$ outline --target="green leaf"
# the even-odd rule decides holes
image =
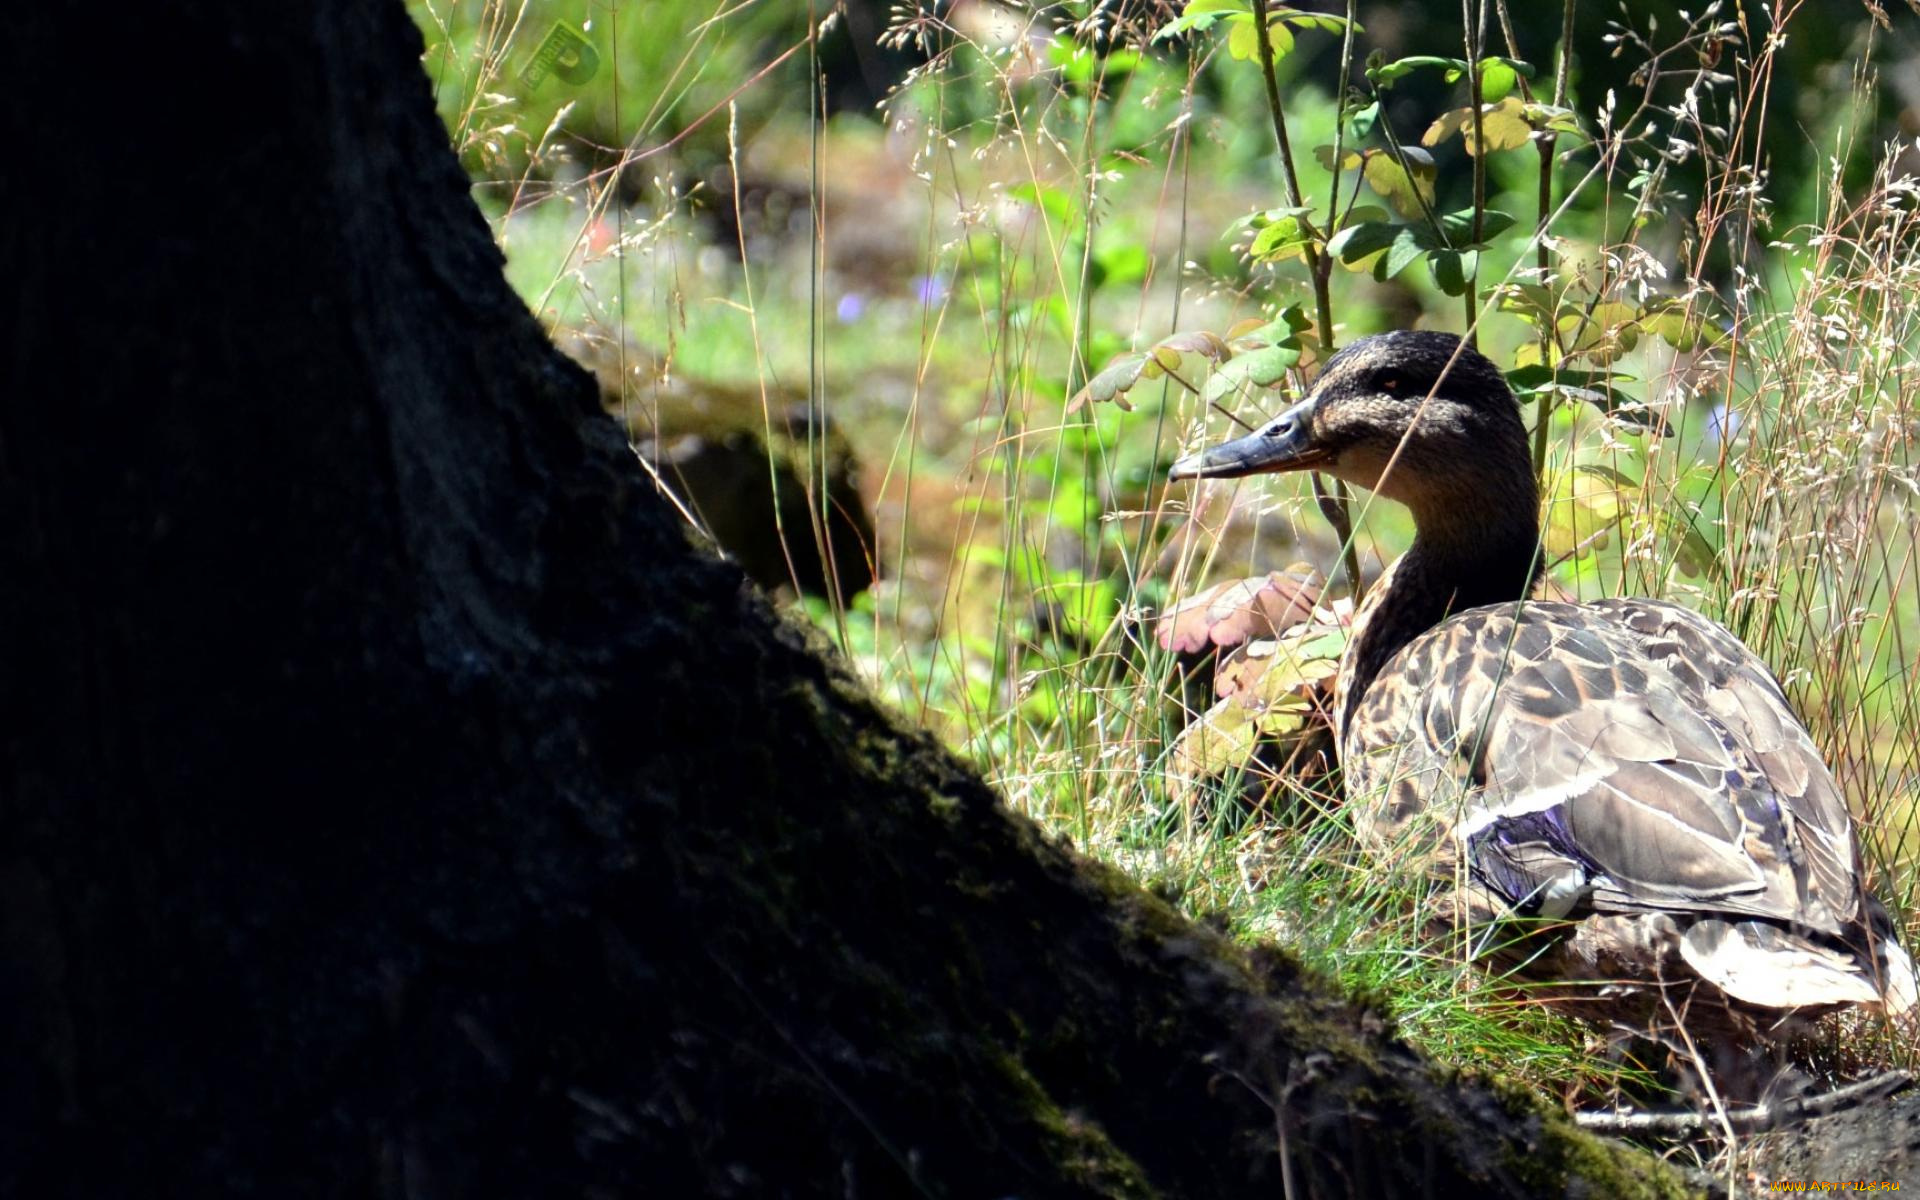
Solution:
[[[1383,281],[1395,277],[1425,253],[1429,253],[1430,233],[1424,227],[1409,225],[1398,227],[1398,234],[1389,246],[1385,255],[1374,267],[1374,277]]]
[[[1650,430],[1664,432],[1667,424],[1661,414],[1644,406],[1640,401],[1615,387],[1618,383],[1633,382],[1632,377],[1615,374],[1600,366],[1560,365],[1552,367],[1532,361],[1505,374],[1518,399],[1527,402],[1543,396],[1584,403],[1615,419]],[[1529,360],[1537,357],[1538,345],[1530,344],[1521,348]]]
[[[1242,229],[1261,230],[1274,223],[1288,217],[1304,217],[1310,215],[1312,209],[1306,205],[1278,207],[1255,211],[1238,219],[1230,226],[1230,230]]]
[[[1525,146],[1532,138],[1533,128],[1526,119],[1526,106],[1516,97],[1508,96],[1498,102],[1481,105],[1479,139],[1476,139],[1471,106],[1451,110],[1435,120],[1423,134],[1421,140],[1424,145],[1432,146],[1458,133],[1470,155],[1478,156],[1480,149],[1479,141],[1484,140],[1489,151],[1495,152]]]
[[[1264,348],[1236,356],[1222,370],[1234,369],[1236,373],[1244,375],[1247,381],[1258,387],[1272,387],[1283,381],[1286,374],[1299,360],[1299,348],[1284,341]]]
[[[1473,237],[1474,211],[1470,208],[1444,214],[1437,219],[1447,243],[1455,247],[1463,248],[1476,244]],[[1503,211],[1489,209],[1482,212],[1481,244],[1513,227],[1517,222],[1513,215]]]
[[[1235,60],[1258,61],[1259,53],[1256,23],[1251,15],[1235,14],[1230,17],[1229,53]],[[1268,31],[1274,61],[1279,61],[1293,49],[1295,38],[1275,14],[1270,13]]]
[[[1726,335],[1705,320],[1701,314],[1673,301],[1653,301],[1638,320],[1642,329],[1663,339],[1676,350],[1685,352],[1694,350],[1703,345],[1716,345],[1726,340]]]
[[[1216,678],[1239,705],[1255,713],[1257,726],[1262,734],[1279,735],[1298,730],[1315,709],[1314,692],[1339,674],[1339,654],[1306,656],[1297,650],[1308,631],[1299,628],[1284,637],[1247,642],[1230,653],[1218,668]]]
[[[1632,382],[1631,377],[1614,374],[1603,368],[1575,366],[1551,367],[1537,362],[1505,372],[1509,383],[1516,393],[1523,396],[1544,390],[1554,390],[1572,393],[1588,392],[1596,395],[1610,392],[1612,383],[1622,381]]]
[[[1308,247],[1316,245],[1320,240],[1318,232],[1304,215],[1286,215],[1268,224],[1262,228],[1250,247],[1250,256],[1258,262],[1274,262],[1302,256]]]
[[[1470,252],[1465,256],[1442,245],[1432,230],[1426,224],[1392,224],[1381,222],[1366,222],[1350,225],[1328,242],[1328,252],[1353,270],[1370,266],[1375,278],[1383,281],[1393,278],[1423,256],[1451,255],[1444,265],[1435,257],[1436,280],[1452,280],[1450,272],[1464,270],[1470,274],[1478,258]],[[1451,294],[1459,294],[1463,286]]]
[[[1542,103],[1533,103],[1525,105],[1525,114],[1530,124],[1536,129],[1584,137],[1586,133],[1573,110]]]
[[[1156,42],[1192,31],[1204,31],[1223,15],[1235,13],[1251,13],[1251,0],[1191,0],[1180,16],[1157,31],[1151,39]]]
[[[1349,146],[1342,148],[1338,170],[1348,170],[1361,165],[1364,160],[1364,153]],[[1322,166],[1331,171],[1336,169],[1334,160],[1335,148],[1331,145],[1321,145],[1314,148],[1313,153]]]
[[[1364,139],[1371,134],[1380,112],[1380,102],[1376,100],[1348,114],[1351,132],[1356,139]]]
[[[1549,290],[1537,284],[1504,284],[1494,290],[1500,310],[1513,313],[1538,329],[1550,324],[1554,308],[1554,297]]]
[[[1509,96],[1496,103],[1483,105],[1480,132],[1487,149],[1494,152],[1522,147],[1528,144],[1533,134],[1533,128],[1526,120],[1524,104],[1516,97]],[[1480,151],[1470,124],[1462,131],[1468,154],[1478,155]]]
[[[1660,512],[1655,517],[1666,535],[1675,542],[1675,561],[1683,573],[1693,576],[1707,575],[1721,580],[1724,576],[1717,547],[1689,520]]]
[[[1218,363],[1232,356],[1232,350],[1221,336],[1209,330],[1177,332],[1157,342],[1153,348],[1156,352],[1170,349],[1182,355],[1199,355]]]
[[[1167,773],[1172,794],[1187,803],[1203,778],[1259,768],[1254,756],[1262,740],[1273,739],[1283,748],[1323,722],[1326,696],[1344,653],[1347,631],[1320,625],[1295,625],[1280,636],[1238,643],[1219,661],[1215,684],[1223,699],[1190,723],[1170,748]]]
[[[1299,361],[1301,352],[1298,344],[1290,339],[1237,355],[1215,372],[1202,392],[1202,399],[1210,402],[1255,388],[1273,387],[1283,381],[1287,372]]]
[[[1112,401],[1122,409],[1131,411],[1131,406],[1124,400],[1124,393],[1138,381],[1149,359],[1148,353],[1135,351],[1120,355],[1094,376],[1068,403],[1067,412],[1074,412],[1089,403]]]
[[[1496,102],[1507,96],[1517,84],[1520,75],[1506,59],[1488,58],[1480,62],[1481,100],[1483,104]]]
[[[1255,723],[1256,713],[1229,697],[1202,714],[1184,729],[1171,748],[1168,761],[1168,772],[1172,794],[1184,800],[1192,798],[1199,780],[1241,768],[1252,758],[1260,733]]]
[[[1150,380],[1173,374],[1189,387],[1195,387],[1203,367],[1192,359],[1206,360],[1210,365],[1228,359],[1233,353],[1226,340],[1213,332],[1201,330],[1176,332],[1142,351],[1128,351],[1118,354],[1067,403],[1067,412],[1075,412],[1089,403],[1112,402],[1125,411],[1133,411],[1124,395],[1143,379]]]
[[[1529,341],[1518,347],[1513,355],[1516,368],[1533,368],[1549,364],[1557,364],[1563,360],[1564,356],[1557,346],[1550,343],[1544,346],[1538,341]]]
[[[1384,61],[1384,57],[1377,51],[1369,57],[1366,73],[1370,81],[1380,90],[1388,90],[1399,80],[1419,69],[1436,67],[1464,70],[1466,65],[1463,60],[1423,55],[1405,57],[1391,62]]]
[[[1461,295],[1466,292],[1477,269],[1478,261],[1478,250],[1439,249],[1428,252],[1429,265],[1436,284],[1442,291],[1451,296]]]
[[[1635,490],[1640,487],[1640,483],[1612,466],[1600,463],[1580,463],[1573,466],[1574,471],[1585,473],[1604,480],[1617,490]]]
[[[1471,114],[1471,107],[1463,107],[1445,112],[1431,124],[1421,137],[1422,145],[1432,146],[1458,133]]]
[[[1258,40],[1252,16],[1246,15],[1236,15],[1228,19],[1230,23],[1228,43],[1229,54],[1233,59],[1241,61],[1254,61],[1258,54]]]
[[[1176,377],[1184,387],[1196,390],[1201,375],[1212,366],[1230,357],[1233,352],[1224,339],[1208,331],[1192,331],[1172,334],[1149,347],[1141,375],[1143,379],[1152,380],[1167,375]]]
[[[1293,344],[1298,335],[1310,329],[1313,322],[1299,305],[1285,306],[1272,320],[1255,317],[1239,322],[1228,331],[1227,340],[1234,354],[1242,353],[1282,343]]]
[[[1623,475],[1604,468],[1588,469],[1583,465],[1560,477],[1548,499],[1543,543],[1548,552],[1556,556],[1588,556],[1611,541],[1612,531],[1622,525],[1628,512],[1634,508],[1638,485]]]
[[[1631,305],[1621,301],[1607,301],[1593,305],[1590,309],[1561,313],[1556,323],[1560,344],[1568,347],[1568,353],[1581,355],[1596,365],[1606,365],[1637,346],[1639,331],[1636,322],[1639,312]]]
[[[1272,10],[1278,19],[1297,28],[1335,34],[1343,33],[1348,28],[1348,21],[1343,17],[1328,14],[1282,9]],[[1364,33],[1364,28],[1357,23],[1352,26],[1354,33]]]
[[[1291,52],[1295,44],[1295,36],[1278,17],[1270,14],[1269,34],[1272,45],[1273,55],[1276,62],[1287,54]]]
[[[1327,252],[1343,263],[1354,264],[1391,246],[1401,231],[1407,227],[1384,222],[1367,221],[1351,223],[1334,235],[1327,244]]]
[[[1367,152],[1362,174],[1369,186],[1403,216],[1414,217],[1422,215],[1434,202],[1437,169],[1430,154],[1416,148],[1406,147],[1401,150],[1406,162],[1404,166],[1386,151],[1373,150]]]
[[[1432,156],[1422,149],[1403,147],[1404,165],[1385,150],[1377,149],[1357,150],[1343,147],[1336,169],[1334,147],[1323,145],[1314,148],[1315,158],[1329,170],[1348,170],[1361,166],[1363,177],[1372,189],[1404,216],[1420,216],[1433,202],[1437,172]]]

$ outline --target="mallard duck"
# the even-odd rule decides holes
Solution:
[[[1646,598],[1576,603],[1532,599],[1542,570],[1538,493],[1518,404],[1497,367],[1455,336],[1419,330],[1363,338],[1332,357],[1305,399],[1249,435],[1179,460],[1171,479],[1207,479],[1310,469],[1331,474],[1410,508],[1418,530],[1413,545],[1380,579],[1359,608],[1332,698],[1345,785],[1359,837],[1370,851],[1401,861],[1429,856],[1436,877],[1453,880],[1455,912],[1479,919],[1509,915],[1547,917],[1561,932],[1551,951],[1534,957],[1533,970],[1666,996],[1678,985],[1751,1018],[1863,1005],[1898,1014],[1920,1000],[1912,967],[1880,905],[1863,891],[1854,826],[1835,781],[1766,665],[1729,631],[1690,609]]]

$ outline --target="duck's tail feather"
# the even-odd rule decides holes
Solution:
[[[1913,962],[1905,950],[1889,935],[1879,940],[1877,946],[1880,976],[1883,988],[1883,1009],[1889,1016],[1899,1016],[1912,1012],[1920,1003],[1920,985]]]
[[[1897,1016],[1920,1003],[1912,961],[1891,937],[1880,938],[1873,954],[1865,954],[1810,937],[1770,922],[1705,918],[1691,922],[1680,939],[1680,954],[1694,972],[1735,999],[1765,1009],[1819,1008],[1847,1004],[1868,1005]]]

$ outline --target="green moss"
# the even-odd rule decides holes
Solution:
[[[1015,1057],[1003,1053],[994,1060],[1002,1078],[1017,1095],[1025,1110],[1024,1114],[1038,1129],[1051,1161],[1066,1182],[1093,1194],[1119,1198],[1154,1198],[1162,1194],[1152,1186],[1139,1164],[1115,1145],[1099,1125],[1085,1114],[1063,1110]]]
[[[1528,1144],[1517,1141],[1508,1145],[1502,1166],[1535,1192],[1567,1191],[1569,1182],[1577,1179],[1590,1195],[1616,1197],[1680,1198],[1700,1195],[1676,1172],[1643,1150],[1588,1133],[1574,1126],[1565,1115],[1532,1094],[1496,1079],[1480,1084],[1497,1097],[1509,1115],[1524,1126],[1531,1125],[1538,1131]]]
[[[1687,1185],[1680,1175],[1644,1152],[1590,1135],[1571,1126],[1563,1117],[1542,1122],[1542,1138],[1531,1154],[1509,1153],[1507,1166],[1523,1183],[1543,1194],[1550,1190],[1566,1191],[1570,1180],[1580,1180],[1591,1195],[1614,1197],[1683,1198],[1701,1194]]]

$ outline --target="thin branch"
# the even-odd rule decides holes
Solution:
[[[1471,243],[1476,246],[1483,240],[1483,218],[1486,205],[1486,158],[1488,151],[1484,136],[1482,107],[1483,81],[1481,68],[1485,1],[1461,0],[1468,64],[1469,97],[1472,126],[1473,208]],[[1464,297],[1466,324],[1465,339],[1469,345],[1477,347],[1478,298],[1477,293],[1478,254],[1474,258],[1474,271],[1467,277]]]
[[[1910,1088],[1915,1081],[1907,1072],[1895,1070],[1824,1093],[1726,1112],[1725,1123],[1740,1134],[1754,1134],[1782,1128],[1815,1117],[1829,1115],[1894,1096]],[[1576,1125],[1589,1131],[1611,1135],[1687,1136],[1721,1123],[1717,1115],[1694,1110],[1615,1110],[1575,1113]]]
[[[1252,0],[1257,49],[1281,162],[1285,198],[1289,207],[1303,207],[1294,159],[1279,90],[1269,24],[1268,0]],[[1352,535],[1351,504],[1344,483],[1336,480],[1330,496],[1323,480],[1314,475],[1315,499],[1342,541],[1342,569],[1356,604],[1364,593],[1357,551]],[[1322,355],[1331,355],[1335,346],[1330,297],[1330,260],[1310,240],[1303,249],[1311,278],[1316,308],[1316,323]],[[1350,0],[1348,34],[1342,48],[1350,52],[1352,4]],[[1337,193],[1338,172],[1336,168],[1334,189]],[[1347,62],[1343,53],[1343,74]]]
[[[1256,428],[1219,403],[1218,399],[1206,399],[1201,389],[1181,375],[1177,370],[1163,370],[1164,376],[1180,385],[1197,398],[1201,398],[1211,408],[1239,426],[1249,434]]]
[[[1548,223],[1552,210],[1552,183],[1556,136],[1550,128],[1535,133],[1540,158],[1539,177],[1539,222],[1536,232],[1536,255],[1541,287],[1548,288],[1551,264],[1547,238]],[[1556,72],[1553,105],[1565,109],[1569,80],[1576,0],[1564,0],[1563,17]],[[1543,390],[1537,398],[1533,450],[1533,467],[1536,478],[1543,474],[1547,449],[1548,429],[1554,401],[1553,393]],[[1541,362],[1551,368],[1557,345],[1553,314],[1550,310],[1540,332]],[[1506,4],[1501,0],[1503,18]]]
[[[1279,91],[1269,24],[1269,11],[1266,0],[1252,0],[1257,49],[1281,163],[1284,194],[1288,207],[1303,207],[1291,144]],[[1322,271],[1322,254],[1309,240],[1303,250],[1313,280],[1316,308],[1316,323],[1323,346],[1330,351],[1332,344],[1332,320],[1327,278]]]

